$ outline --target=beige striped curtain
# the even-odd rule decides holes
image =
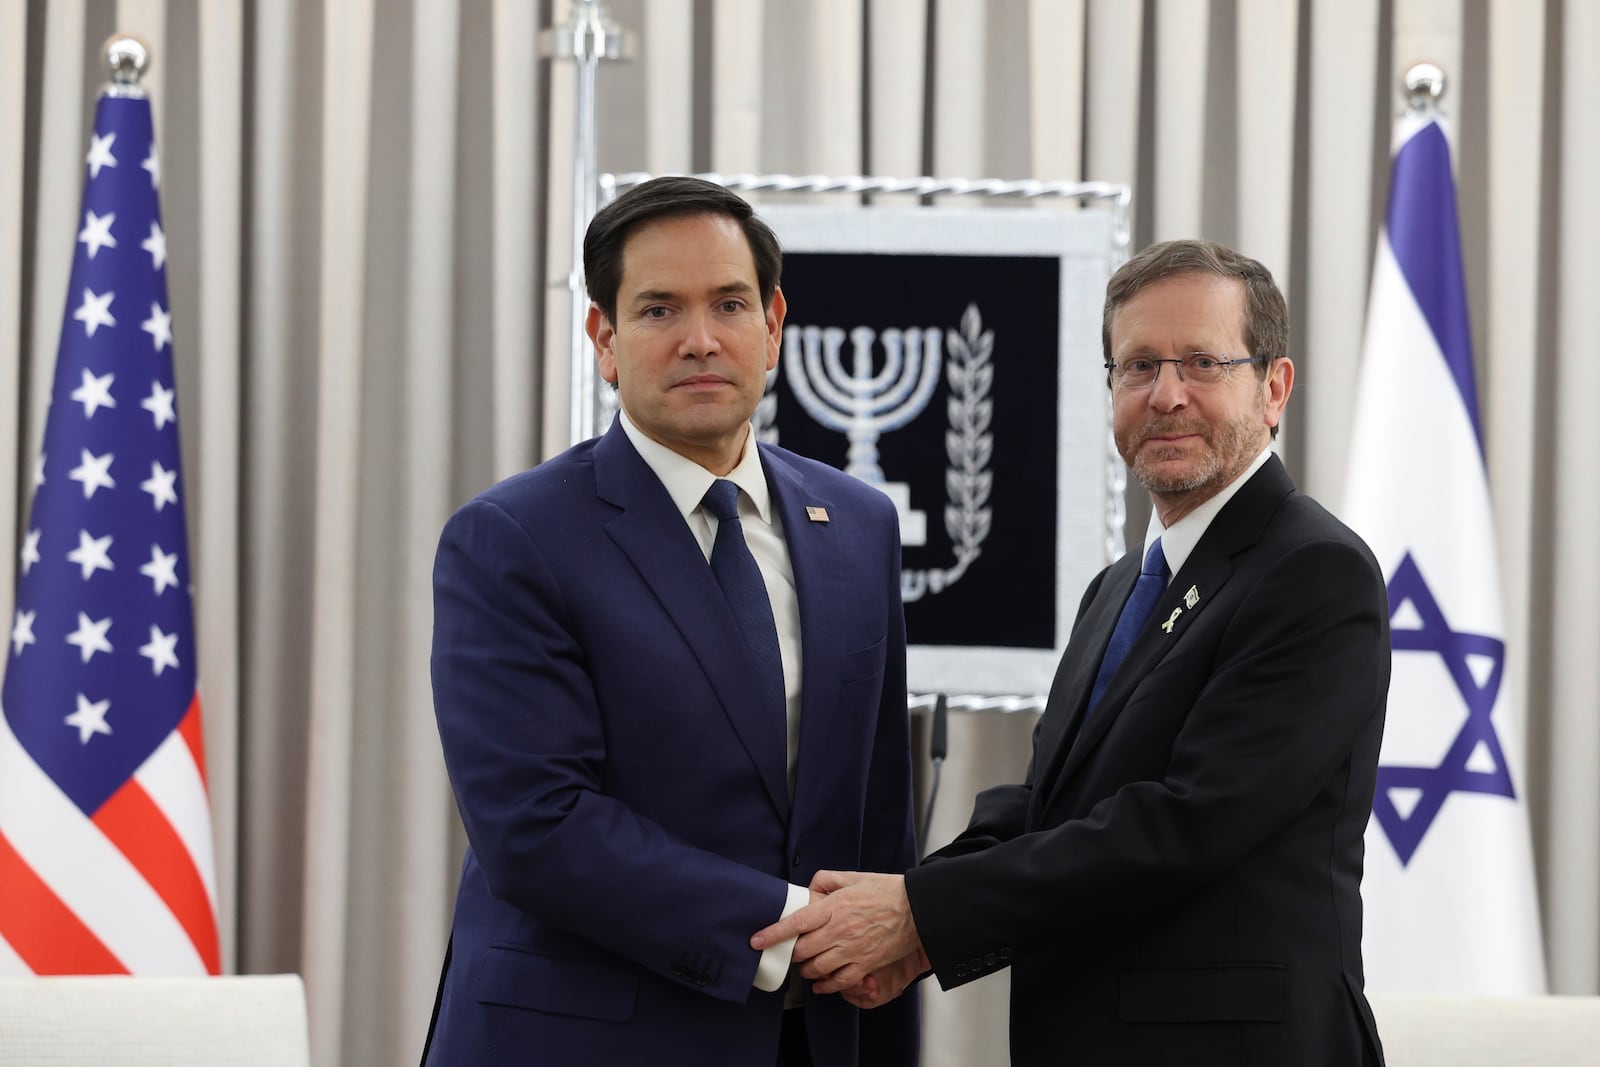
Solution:
[[[432,722],[427,672],[432,544],[448,511],[480,488],[566,445],[573,71],[536,60],[538,29],[564,16],[568,0],[6,0],[0,8],[0,552],[16,561],[63,309],[101,41],[119,27],[149,41],[163,186],[226,961],[236,971],[305,973],[318,1067],[413,1061],[426,1026],[462,846]],[[1271,266],[1290,297],[1300,382],[1283,449],[1300,485],[1334,506],[1341,491],[1367,287],[1400,70],[1425,58],[1447,70],[1457,143],[1465,252],[1513,663],[1529,712],[1529,779],[1552,990],[1600,993],[1600,554],[1600,488],[1589,440],[1600,362],[1585,351],[1600,274],[1597,201],[1600,5],[1572,0],[615,0],[608,10],[639,39],[636,60],[600,71],[602,170],[834,173],[1103,180],[1133,183],[1135,243],[1196,234],[1238,246]],[[971,1063],[999,1060],[1005,1035],[987,1023],[952,1046]],[[15,563],[0,568],[0,604],[11,607]],[[1424,440],[1399,462],[1432,462]]]

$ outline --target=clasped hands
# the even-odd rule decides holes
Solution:
[[[903,876],[871,873],[820,871],[810,884],[811,903],[752,936],[750,944],[757,950],[796,936],[792,959],[801,977],[812,980],[816,994],[838,993],[858,1008],[877,1007],[899,996],[908,985],[931,968],[913,922]]]

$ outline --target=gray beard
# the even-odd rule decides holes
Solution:
[[[1188,474],[1165,475],[1154,472],[1155,459],[1139,452],[1129,467],[1135,477],[1152,494],[1173,495],[1191,493],[1210,487],[1214,492],[1229,483],[1251,463],[1259,452],[1253,439],[1260,433],[1260,427],[1240,421],[1232,421],[1204,436],[1209,452],[1200,465]],[[1225,457],[1233,457],[1232,470]]]

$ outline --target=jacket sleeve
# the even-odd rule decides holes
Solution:
[[[1297,818],[1349,761],[1358,736],[1382,715],[1388,675],[1387,607],[1382,580],[1368,556],[1347,543],[1324,540],[1295,547],[1250,591],[1227,626],[1216,663],[1197,693],[1168,695],[1153,678],[1145,699],[1193,699],[1161,778],[1128,782],[1081,817],[908,873],[907,888],[915,920],[942,985],[960,985],[955,963],[1009,945],[1017,956],[1071,939],[1085,915],[1093,915],[1100,934],[1174,903],[1227,871]]]
[[[435,620],[431,668],[437,720],[449,775],[471,846],[495,897],[663,975],[730,1002],[747,999],[760,955],[747,946],[750,933],[776,920],[786,900],[786,882],[676,838],[605,791],[608,743],[582,645],[570,630],[557,577],[520,524],[493,502],[478,500],[457,511],[444,530],[434,570]]]

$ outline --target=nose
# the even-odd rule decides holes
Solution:
[[[684,358],[704,358],[719,351],[720,345],[713,315],[709,309],[688,310],[684,315],[679,347],[679,355]]]
[[[1159,364],[1160,369],[1155,380],[1149,388],[1148,401],[1151,407],[1164,412],[1176,410],[1186,405],[1187,399],[1187,386],[1179,374],[1177,364]]]

